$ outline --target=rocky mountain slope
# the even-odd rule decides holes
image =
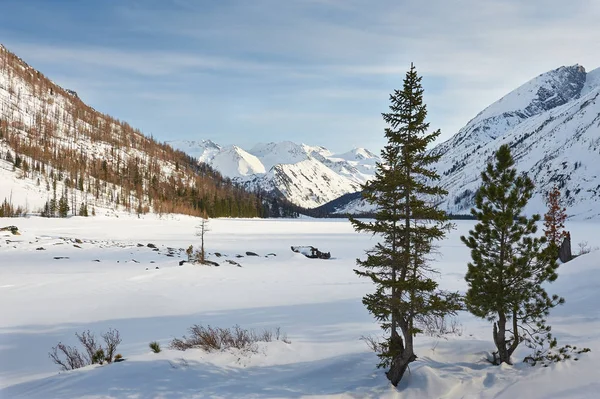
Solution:
[[[361,185],[372,178],[378,157],[364,148],[358,148],[342,154],[334,154],[324,147],[286,142],[259,144],[246,151],[236,146],[223,147],[209,140],[203,141],[173,141],[169,144],[195,157],[200,161],[206,163],[234,181],[251,190],[257,188],[269,192],[275,192],[297,205],[307,208],[314,208],[338,198],[342,195],[359,191]]]
[[[600,68],[587,73],[581,65],[560,68],[543,74],[526,83],[482,111],[453,137],[431,150],[443,155],[436,167],[442,178],[441,183],[450,193],[442,207],[453,213],[468,213],[473,203],[473,196],[480,183],[479,178],[481,172],[499,146],[506,143],[510,145],[518,170],[527,173],[536,184],[535,194],[527,210],[541,213],[545,211],[545,195],[555,185],[560,188],[563,201],[571,218],[591,218],[600,216],[600,116]]]
[[[600,108],[600,68],[587,72],[580,64],[556,69],[540,75],[511,92],[479,113],[452,137],[430,150],[441,155],[439,162],[434,166],[441,176],[441,185],[450,192],[441,205],[447,212],[455,214],[469,214],[475,193],[480,184],[480,174],[499,146],[506,143],[510,145],[518,171],[527,173],[533,180],[536,186],[534,196],[525,210],[529,213],[545,213],[545,195],[555,185],[560,188],[563,202],[570,217],[575,219],[600,218]],[[335,204],[336,213],[358,213],[372,210],[359,199],[349,198],[347,202]]]

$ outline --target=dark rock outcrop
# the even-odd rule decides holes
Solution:
[[[566,236],[563,240],[559,249],[559,258],[561,262],[565,263],[573,259],[571,248],[571,239],[570,234],[568,231]]]

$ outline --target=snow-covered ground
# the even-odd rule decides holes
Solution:
[[[545,367],[531,367],[519,361],[530,352],[523,346],[517,352],[515,366],[492,366],[483,359],[492,348],[490,324],[466,314],[458,315],[461,334],[439,338],[419,335],[416,342],[418,358],[397,390],[389,385],[382,370],[376,369],[377,358],[359,337],[378,334],[380,330],[361,303],[361,297],[372,289],[369,282],[354,275],[355,259],[376,242],[368,235],[355,233],[346,220],[211,220],[205,244],[219,268],[178,263],[186,254],[179,250],[199,241],[194,232],[197,219],[180,216],[165,217],[120,215],[111,217],[56,219],[29,218],[0,219],[0,226],[17,225],[23,235],[0,232],[0,398],[278,398],[282,397],[391,398],[594,398],[599,391],[600,341],[600,268],[595,251],[561,267],[559,280],[550,286],[550,292],[565,296],[567,303],[553,312],[550,319],[560,343],[591,347],[592,351],[578,360]],[[171,338],[183,336],[192,324],[259,329],[281,327],[292,343],[277,342],[261,344],[253,355],[233,351],[207,354],[199,350],[177,351],[165,350]],[[89,329],[98,335],[111,327],[119,330],[124,341],[118,350],[126,358],[125,362],[60,373],[47,354],[58,341],[75,346],[75,333]],[[470,253],[458,238],[474,225],[472,221],[460,221],[450,237],[441,243],[438,264],[443,288],[465,290],[464,274]],[[575,251],[579,241],[588,240],[591,247],[600,245],[597,223],[569,222]],[[312,260],[290,250],[291,245],[312,245],[332,254],[331,260]],[[160,354],[151,353],[147,343],[157,340],[164,349]],[[225,262],[225,258],[239,262],[242,268]],[[159,250],[154,252],[147,244],[155,244]],[[247,251],[256,252],[259,257],[247,256]]]

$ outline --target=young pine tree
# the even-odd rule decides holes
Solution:
[[[374,248],[366,252],[367,258],[356,262],[362,269],[354,271],[360,276],[370,278],[376,286],[376,291],[363,297],[363,303],[379,322],[386,333],[386,341],[379,347],[380,367],[390,367],[386,374],[394,387],[400,382],[409,364],[415,360],[413,339],[420,330],[418,324],[428,318],[445,315],[459,309],[458,295],[445,293],[438,290],[438,284],[431,278],[433,270],[428,266],[428,257],[433,249],[433,241],[442,239],[451,227],[444,212],[436,208],[437,200],[447,192],[435,184],[439,177],[430,167],[439,157],[427,152],[427,146],[439,136],[440,130],[427,134],[429,124],[425,122],[427,107],[423,104],[421,80],[417,73],[413,65],[405,76],[403,90],[396,90],[390,96],[390,112],[382,115],[388,126],[384,131],[388,142],[382,152],[382,163],[377,165],[375,178],[363,187],[363,196],[366,201],[376,206],[375,221],[371,222],[350,219],[356,231],[370,233],[378,236],[380,241]]]
[[[556,270],[558,265],[544,250],[546,237],[535,237],[539,215],[528,218],[521,213],[532,195],[534,187],[533,182],[524,174],[518,175],[508,145],[502,145],[495,155],[495,163],[490,162],[482,175],[482,184],[475,196],[475,206],[471,211],[478,221],[467,237],[460,237],[471,250],[472,262],[468,264],[468,270],[465,278],[469,286],[465,299],[468,310],[476,316],[493,321],[493,339],[496,349],[492,363],[497,365],[503,363],[511,364],[511,355],[522,341],[537,336],[549,334],[551,328],[544,323],[549,310],[565,300],[555,295],[550,297],[542,286],[546,282],[553,282],[557,277]]]
[[[548,209],[547,213],[544,216],[544,234],[548,242],[548,249],[554,258],[558,257],[558,252],[563,240],[567,235],[564,224],[567,216],[566,212],[566,208],[561,206],[560,199],[560,192],[558,187],[554,187],[547,195],[546,202]]]

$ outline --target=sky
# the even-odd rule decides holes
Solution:
[[[235,144],[249,150],[255,143],[287,140],[325,146],[336,153],[360,146],[378,152],[385,143],[381,114],[389,105],[389,93],[399,87],[412,61],[422,77],[431,129],[441,129],[440,142],[448,139],[487,106],[535,76],[564,65],[582,64],[588,71],[600,66],[600,28],[600,2],[593,0],[502,1],[486,0],[303,0],[103,0],[3,0],[1,6],[4,19],[0,25],[0,43],[60,85],[78,92],[83,101],[100,111],[126,122],[161,141],[209,139],[224,145]]]

